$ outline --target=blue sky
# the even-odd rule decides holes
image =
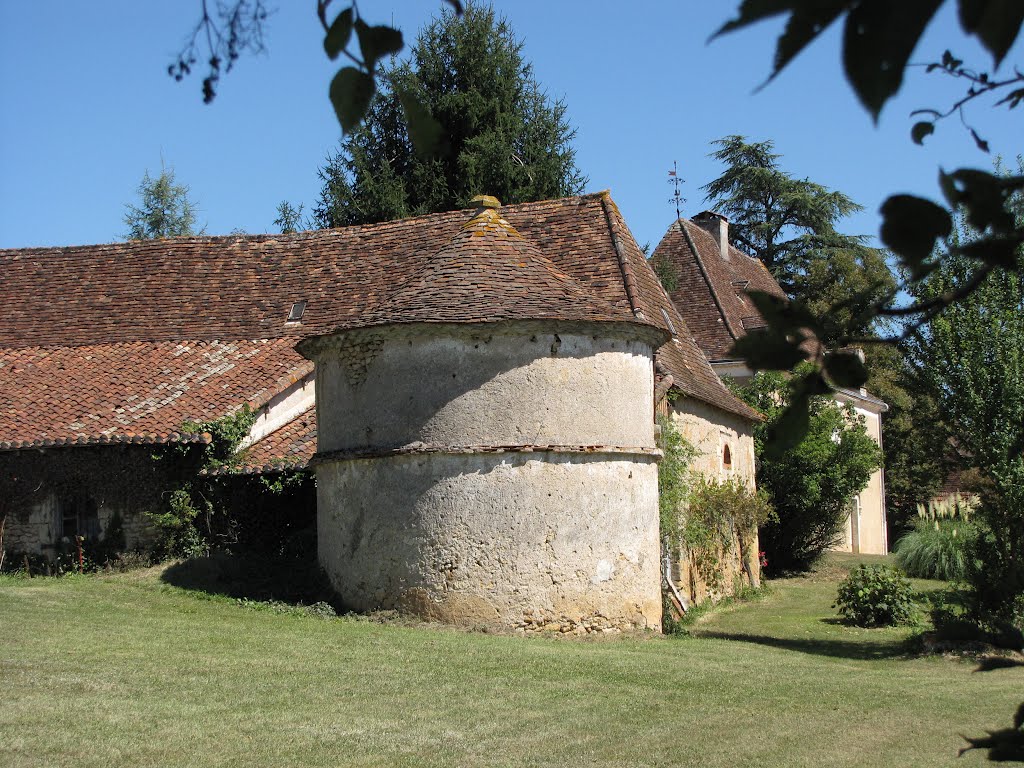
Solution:
[[[267,53],[243,59],[222,81],[214,104],[203,105],[198,76],[177,84],[165,72],[198,14],[199,0],[99,0],[44,3],[0,1],[0,248],[109,242],[123,236],[123,214],[146,170],[158,174],[162,159],[190,189],[209,234],[274,231],[275,206],[283,199],[310,206],[320,191],[316,171],[341,135],[325,92],[336,67],[325,58],[313,1],[280,0],[267,26]],[[878,207],[889,193],[910,191],[936,198],[938,167],[991,166],[955,119],[947,121],[922,149],[909,141],[912,108],[950,104],[960,92],[955,84],[917,69],[875,127],[842,80],[836,28],[801,56],[773,83],[755,92],[768,73],[779,24],[770,23],[707,44],[707,37],[733,14],[738,2],[504,2],[494,6],[512,22],[540,81],[552,96],[565,99],[576,132],[577,165],[590,177],[589,190],[610,189],[639,242],[657,242],[674,217],[666,171],[678,160],[689,215],[705,208],[699,187],[717,176],[721,167],[707,156],[712,140],[731,133],[775,141],[784,169],[845,192],[866,207],[843,226],[847,232],[875,235]],[[394,21],[410,40],[442,4],[425,0],[364,0],[359,8],[371,23]],[[977,46],[961,37],[949,1],[913,58],[918,62],[937,58],[945,47],[981,67],[989,63]],[[983,107],[972,115],[995,152],[1011,158],[1021,151],[1021,111],[1005,114]],[[1008,60],[1021,62],[1020,42]]]

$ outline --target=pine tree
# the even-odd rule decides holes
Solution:
[[[737,247],[761,260],[790,296],[828,285],[832,282],[832,273],[841,280],[855,280],[866,285],[879,279],[891,289],[892,277],[877,251],[866,246],[864,237],[844,235],[836,231],[836,225],[842,218],[863,209],[846,195],[806,179],[795,179],[778,166],[779,157],[771,141],[750,143],[744,136],[732,135],[713,142],[720,148],[711,155],[727,166],[722,175],[702,188],[717,211],[729,217],[730,238]],[[834,260],[836,268],[828,270]]]
[[[302,212],[304,207],[301,203],[296,207],[286,200],[283,200],[277,207],[277,216],[274,220],[274,225],[277,226],[282,234],[288,234],[298,232],[302,226]]]
[[[419,34],[410,61],[385,68],[363,125],[344,140],[319,172],[324,187],[312,213],[315,225],[326,227],[381,221],[412,215],[461,208],[475,195],[492,194],[507,204],[581,193],[586,181],[576,166],[571,142],[576,132],[567,124],[565,103],[549,99],[534,77],[531,65],[523,60],[522,45],[505,19],[497,17],[492,7],[470,3],[461,17],[448,10]],[[442,127],[438,151],[429,157],[414,153],[402,107],[402,96],[415,93]]]
[[[196,231],[196,206],[189,198],[189,187],[175,183],[174,169],[161,166],[161,174],[155,179],[150,176],[147,169],[138,188],[140,206],[127,204],[124,222],[129,228],[124,238],[131,240],[154,239],[202,234],[202,230]]]

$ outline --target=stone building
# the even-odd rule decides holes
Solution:
[[[766,324],[745,292],[749,289],[784,297],[784,293],[763,263],[730,245],[727,217],[706,210],[690,220],[680,219],[671,225],[652,255],[652,261],[671,271],[676,282],[670,296],[693,332],[695,340],[717,374],[742,384],[754,374],[743,361],[730,355],[734,341]],[[888,548],[883,468],[871,475],[867,488],[850,501],[851,513],[846,522],[843,538],[837,550],[871,554],[887,554]],[[863,388],[858,390],[840,389],[834,395],[838,402],[852,405],[857,414],[864,418],[868,434],[880,445],[882,440],[881,416],[889,407]]]
[[[752,411],[728,392],[697,348],[685,321],[665,294],[608,193],[503,207],[485,198],[480,208],[365,226],[298,234],[185,238],[94,246],[0,251],[0,463],[7,488],[15,484],[10,456],[27,457],[42,477],[27,508],[9,509],[5,548],[44,548],[68,533],[100,533],[116,512],[137,539],[145,535],[142,513],[166,496],[168,478],[150,477],[153,494],[125,493],[138,468],[67,470],[89,457],[109,458],[118,450],[142,456],[153,446],[210,439],[187,428],[249,406],[257,415],[240,457],[242,471],[263,472],[310,466],[316,474],[319,557],[338,591],[355,609],[396,608],[460,623],[582,632],[620,627],[658,627],[661,617],[655,426],[655,406],[677,410],[716,464],[726,454],[725,472],[745,472]]]

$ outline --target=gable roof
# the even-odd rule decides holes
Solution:
[[[371,225],[293,234],[182,238],[72,247],[0,251],[0,413],[17,415],[0,419],[0,449],[47,442],[101,442],[119,434],[171,441],[183,422],[206,420],[230,413],[245,402],[257,407],[308,372],[310,364],[292,348],[304,338],[362,326],[406,322],[487,322],[518,316],[637,323],[675,332],[676,338],[658,351],[658,358],[684,392],[717,407],[752,418],[754,413],[725,388],[694,344],[686,324],[663,290],[607,192],[504,207],[499,218],[465,226],[471,212],[457,211]],[[300,322],[287,321],[293,303],[307,302]]]
[[[766,325],[763,318],[746,294],[747,289],[761,291],[783,298],[785,294],[762,262],[729,245],[729,260],[723,259],[718,245],[713,236],[694,222],[681,218],[671,225],[652,255],[652,262],[665,264],[672,269],[678,281],[670,296],[693,331],[695,340],[708,359],[714,362],[732,359],[730,352],[734,342],[750,331]]]

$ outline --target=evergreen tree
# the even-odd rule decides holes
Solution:
[[[319,174],[324,187],[312,213],[316,226],[328,227],[380,221],[460,208],[478,194],[492,194],[507,204],[581,193],[586,181],[576,166],[571,142],[576,132],[567,124],[565,103],[547,97],[522,54],[523,45],[505,19],[497,17],[492,7],[470,3],[461,17],[448,10],[419,34],[410,61],[385,67],[363,125],[343,140],[340,149],[330,155]],[[413,96],[440,124],[439,150],[431,156],[417,155],[410,139],[403,105]]]
[[[732,135],[713,142],[720,148],[711,155],[727,166],[721,176],[703,187],[708,201],[729,218],[730,239],[737,247],[761,260],[789,295],[814,297],[817,303],[825,307],[830,299],[846,299],[865,287],[873,287],[872,298],[880,298],[893,288],[894,281],[881,253],[864,245],[865,238],[841,234],[836,229],[837,223],[846,216],[861,210],[860,206],[844,194],[806,179],[795,179],[778,166],[779,157],[771,141],[750,143],[744,136]],[[868,310],[870,302],[861,300],[860,305],[847,308],[845,320],[851,321]]]
[[[160,175],[154,179],[146,172],[138,188],[139,206],[127,204],[124,222],[128,228],[124,238],[131,240],[153,239],[203,234],[202,230],[196,231],[196,205],[189,199],[189,187],[176,184],[174,170],[162,166]]]
[[[302,212],[304,207],[301,203],[296,207],[284,199],[277,207],[277,216],[273,222],[279,229],[282,234],[288,234],[298,232],[302,226]]]

